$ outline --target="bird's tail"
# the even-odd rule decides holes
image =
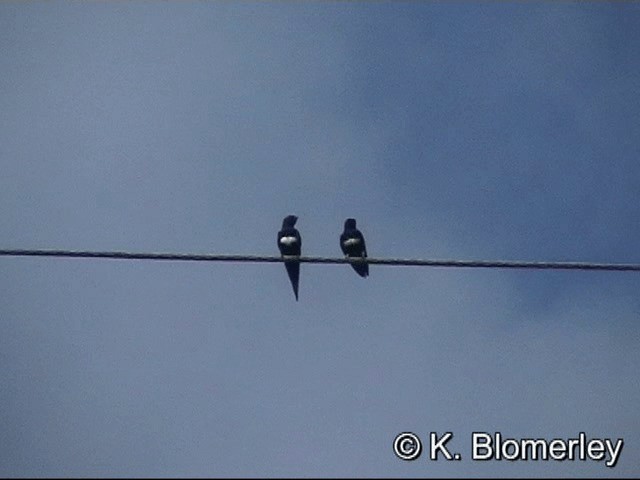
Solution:
[[[368,263],[351,263],[352,268],[362,277],[364,278],[368,277],[369,273],[369,267]]]
[[[286,261],[285,266],[290,280],[292,285],[296,301],[298,301],[299,274],[300,270],[300,262],[296,261]]]

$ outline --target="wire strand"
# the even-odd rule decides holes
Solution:
[[[323,264],[337,264],[366,263],[373,265],[437,267],[476,268],[531,269],[599,270],[604,271],[640,271],[640,264],[618,263],[516,261],[496,260],[447,260],[425,259],[365,258],[340,258],[305,256],[279,256],[233,255],[178,253],[146,253],[115,251],[82,251],[60,250],[8,249],[0,249],[0,256],[62,257],[69,258],[88,258],[140,260],[187,261],[223,262],[277,263],[293,259],[302,263]]]

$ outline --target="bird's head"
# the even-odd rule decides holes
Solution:
[[[288,215],[288,216],[284,218],[282,225],[283,229],[284,228],[294,227],[297,221],[298,217],[294,215]]]
[[[352,218],[347,218],[349,219],[346,219],[344,226],[345,229],[355,229],[356,227],[356,220]]]

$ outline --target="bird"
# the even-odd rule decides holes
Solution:
[[[365,258],[367,257],[367,253],[365,241],[363,234],[356,228],[356,220],[352,218],[347,218],[344,224],[344,230],[340,237],[340,244],[342,251],[346,257],[360,257]],[[368,263],[362,262],[364,263],[351,263],[351,265],[356,272],[363,278],[367,277],[369,273]]]
[[[295,227],[298,217],[294,215],[289,215],[283,219],[282,228],[278,233],[278,247],[282,256],[300,256],[302,243],[300,234]],[[287,260],[284,262],[290,280],[292,285],[296,301],[298,301],[299,273],[300,269],[300,262],[293,260]]]

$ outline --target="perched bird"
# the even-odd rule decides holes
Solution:
[[[283,219],[282,228],[278,233],[278,245],[281,255],[286,256],[300,256],[302,243],[300,234],[295,227],[298,217],[294,215],[289,215]],[[288,260],[284,262],[297,301],[298,299],[298,291],[299,281],[300,261]]]
[[[350,257],[367,257],[367,252],[365,242],[363,235],[356,227],[356,220],[352,218],[348,218],[345,222],[344,226],[344,230],[340,237],[340,246],[345,256]],[[356,272],[363,278],[369,275],[368,263],[352,263],[351,265]]]

